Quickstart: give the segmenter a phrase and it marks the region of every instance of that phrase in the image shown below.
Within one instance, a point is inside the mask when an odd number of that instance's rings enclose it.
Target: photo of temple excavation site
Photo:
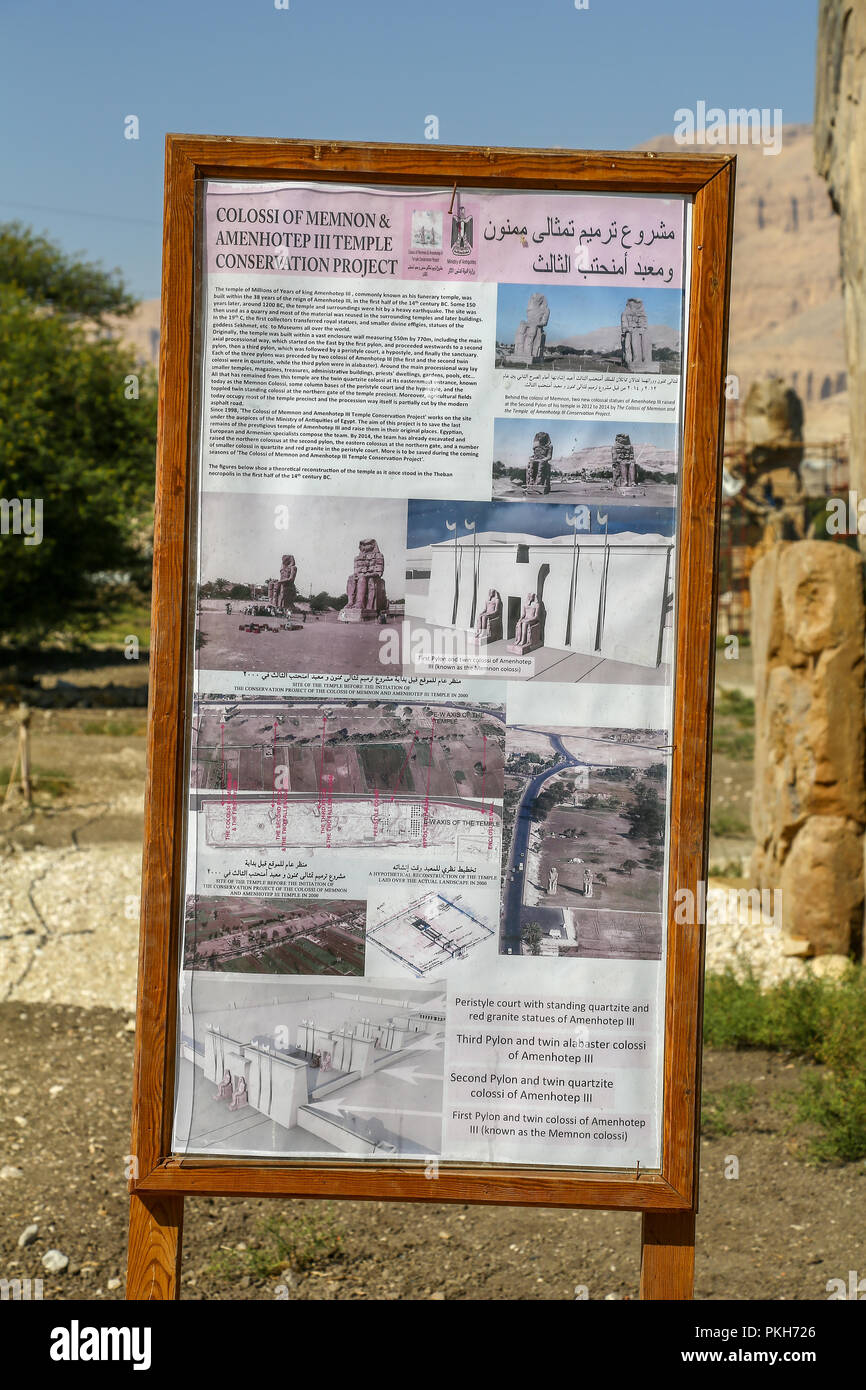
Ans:
[[[677,430],[674,424],[631,422],[498,418],[494,425],[492,492],[494,500],[573,502],[604,505],[613,503],[630,506],[675,506],[677,473]]]
[[[210,696],[197,699],[193,721],[194,737],[191,756],[191,786],[200,791],[289,792],[333,797],[375,791],[391,795],[499,800],[503,793],[504,749],[504,708],[495,704],[455,705],[367,699],[265,700]]]
[[[528,503],[410,502],[404,651],[408,671],[503,676],[519,680],[592,681],[635,684],[667,684],[671,658],[674,567],[671,508],[609,508],[603,515],[583,504],[574,507]]]
[[[545,286],[543,293],[531,285],[502,284],[498,286],[495,366],[504,369],[596,372],[620,374],[679,374],[681,367],[682,291],[664,288],[631,290],[568,285]]]
[[[200,576],[196,615],[196,662],[201,669],[343,674],[393,674],[400,666],[400,645],[404,605],[403,586],[406,502],[360,499],[291,498],[270,494],[203,493],[201,511]]]
[[[616,728],[541,728],[510,726],[507,733],[504,864],[500,949],[503,954],[659,960],[661,956],[668,754],[664,732]]]
[[[342,1157],[417,1158],[441,1152],[445,998],[441,987],[385,982],[294,984],[261,977],[243,981],[198,972],[185,975],[181,1010],[174,1148],[178,1152],[298,1157],[306,1155]]]
[[[363,901],[251,898],[189,895],[186,900],[183,960],[184,969],[286,975],[322,975],[355,976],[364,974],[364,940],[366,905]]]
[[[436,975],[456,961],[466,960],[480,944],[494,937],[494,928],[472,911],[459,893],[428,892],[374,922],[372,910],[367,939],[367,972],[374,975],[381,972],[375,960],[377,951],[406,971],[419,978]]]
[[[501,834],[501,807],[499,802],[457,801],[444,798],[367,794],[332,795],[329,786],[322,794],[294,795],[276,791],[268,798],[238,797],[231,791],[220,796],[193,796],[193,810],[199,812],[199,852],[254,850],[266,852],[323,851],[329,856],[344,851],[391,850],[408,851],[422,858],[448,858],[463,866],[494,863],[498,858]]]

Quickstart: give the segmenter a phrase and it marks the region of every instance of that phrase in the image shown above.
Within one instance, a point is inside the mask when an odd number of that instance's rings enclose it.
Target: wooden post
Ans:
[[[695,1211],[646,1211],[642,1214],[640,1300],[692,1300],[694,1287]]]
[[[32,795],[30,775],[30,734],[29,729],[32,713],[26,704],[22,703],[19,707],[18,719],[20,724],[19,737],[20,742],[21,788],[27,806],[32,805]]]
[[[126,1295],[127,1301],[171,1301],[179,1298],[184,1198],[173,1194],[133,1194],[131,1196]]]
[[[16,750],[4,801],[4,806],[10,803],[16,784],[16,774],[20,782],[20,786],[25,802],[28,806],[32,804],[32,793],[30,775],[30,752],[29,729],[32,713],[25,702],[21,702],[16,713],[19,729]]]
[[[9,779],[4,800],[4,807],[10,804],[13,798],[13,792],[16,786],[16,777],[18,773],[21,746],[20,741],[20,731],[19,737],[16,743],[14,756]]]

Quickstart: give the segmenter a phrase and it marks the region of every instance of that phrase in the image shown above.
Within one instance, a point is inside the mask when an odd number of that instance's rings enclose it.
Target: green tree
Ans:
[[[525,953],[536,956],[541,955],[542,931],[540,924],[536,921],[531,921],[524,926],[521,931],[521,942]]]
[[[621,812],[630,824],[629,837],[633,839],[641,839],[649,843],[664,843],[665,813],[664,803],[652,783],[644,780],[637,784],[634,790],[634,803]]]
[[[348,595],[332,596],[326,591],[320,591],[317,595],[312,595],[308,600],[311,612],[316,613],[326,612],[330,609],[340,609],[348,600]]]
[[[119,271],[107,272],[97,264],[84,262],[74,256],[68,256],[52,243],[21,224],[14,223],[0,224],[0,279],[4,285],[18,290],[30,303],[43,306],[64,315],[72,315],[103,323],[106,315],[128,315],[137,303],[124,285]]]
[[[32,641],[53,630],[73,631],[124,601],[130,584],[148,585],[156,423],[156,391],[151,371],[139,367],[132,354],[105,333],[104,315],[130,312],[134,302],[116,274],[65,256],[59,249],[15,224],[0,225],[0,499],[29,499],[31,522],[41,508],[41,526],[28,537],[12,524],[5,509],[0,537],[0,629],[6,642]]]

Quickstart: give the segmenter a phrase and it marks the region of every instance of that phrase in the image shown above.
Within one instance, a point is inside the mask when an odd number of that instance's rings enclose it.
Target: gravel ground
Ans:
[[[0,998],[36,1002],[65,1002],[133,1011],[135,1007],[145,749],[145,712],[68,711],[34,712],[32,743],[36,773],[35,812],[31,814],[16,800],[0,814]],[[68,791],[50,795],[39,787],[41,772],[70,779]]]

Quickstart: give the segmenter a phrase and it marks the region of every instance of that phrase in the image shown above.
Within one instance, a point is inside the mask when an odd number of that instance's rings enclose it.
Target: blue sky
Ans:
[[[537,503],[410,500],[408,504],[408,550],[416,548],[471,535],[464,521],[476,521],[476,532],[497,531],[505,536],[510,533],[534,535],[544,539],[575,533],[566,521],[566,513],[574,515],[575,507],[568,505]],[[604,516],[608,517],[608,533],[629,532],[645,534],[671,534],[672,515],[669,507],[644,507],[606,506],[602,509],[590,508],[590,534],[604,534]],[[446,521],[458,521],[457,533],[448,530]]]
[[[722,7],[685,0],[590,0],[590,9],[576,11],[572,0],[436,0],[433,4],[409,0],[289,0],[289,10],[275,10],[274,0],[38,0],[3,0],[0,24],[0,125],[3,148],[0,220],[23,220],[71,249],[123,270],[136,294],[158,295],[164,142],[166,131],[423,142],[425,116],[438,115],[442,143],[625,148],[673,130],[675,109],[704,100],[710,105],[781,108],[787,124],[812,120],[816,4],[811,0],[728,0]],[[124,140],[124,116],[139,116],[140,140]]]

